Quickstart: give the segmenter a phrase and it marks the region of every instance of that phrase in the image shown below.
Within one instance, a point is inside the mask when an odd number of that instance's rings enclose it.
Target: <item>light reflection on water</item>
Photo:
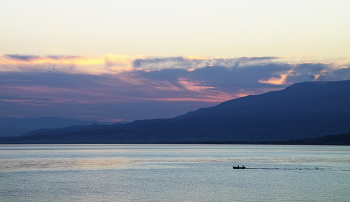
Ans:
[[[261,159],[253,158],[223,158],[219,159],[205,158],[182,158],[148,159],[143,160],[116,158],[118,159],[101,159],[97,158],[89,159],[31,159],[27,160],[23,159],[15,160],[0,160],[0,171],[10,171],[33,170],[40,170],[44,169],[48,170],[53,169],[55,170],[60,169],[124,169],[150,165],[155,164],[178,163],[232,163],[249,165],[250,164],[274,164],[273,169],[286,169],[282,166],[278,167],[278,164],[292,163],[297,164],[303,164],[312,163],[316,164],[325,163],[350,163],[350,158],[302,158],[298,157],[294,158],[289,157],[287,158],[278,157],[278,158]],[[288,169],[305,169],[293,166],[295,167],[289,167]],[[250,169],[264,169],[258,166]],[[316,165],[315,169],[319,169]],[[309,170],[311,168],[304,168]]]
[[[0,160],[0,171],[9,171],[32,170],[40,170],[44,169],[48,170],[53,169],[57,170],[58,169],[99,169],[118,168],[123,166],[128,165],[129,160],[117,159],[109,159],[111,160],[103,159],[57,159],[59,160],[51,159],[46,159],[40,160],[36,159],[30,160],[24,160]]]
[[[350,146],[294,146],[262,145],[0,145],[0,201],[349,201],[350,161]],[[231,166],[244,165],[249,169],[241,170],[233,170]]]

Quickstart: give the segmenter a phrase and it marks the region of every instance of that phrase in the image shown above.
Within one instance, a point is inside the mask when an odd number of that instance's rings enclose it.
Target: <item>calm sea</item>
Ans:
[[[319,201],[350,201],[350,146],[305,146],[249,145],[0,145],[0,201]],[[247,166],[246,170],[234,170],[231,166]]]

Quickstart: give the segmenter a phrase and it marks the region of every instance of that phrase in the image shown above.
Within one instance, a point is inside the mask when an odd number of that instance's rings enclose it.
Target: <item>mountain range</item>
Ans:
[[[350,134],[350,80],[345,81],[311,82],[296,83],[280,91],[274,91],[258,95],[252,95],[224,102],[216,106],[200,109],[169,119],[139,120],[124,124],[104,125],[99,124],[69,128],[51,129],[35,131],[17,138],[1,139],[0,142],[11,143],[195,143],[218,142],[223,143],[256,142],[285,142],[309,138],[318,138],[331,135]]]
[[[76,125],[80,125],[85,126],[83,125],[100,124],[110,124],[112,123],[93,121],[84,121],[73,119],[68,119],[56,117],[49,117],[27,118],[8,118],[0,117],[0,137],[13,137],[22,135],[30,131],[33,131],[45,128],[51,128],[51,129],[71,126]]]

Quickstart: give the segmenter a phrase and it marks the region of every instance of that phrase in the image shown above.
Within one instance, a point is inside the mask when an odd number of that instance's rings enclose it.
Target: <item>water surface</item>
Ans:
[[[0,201],[350,201],[350,146],[305,146],[251,145],[0,145]],[[243,165],[248,168],[244,170],[233,170],[232,166]]]

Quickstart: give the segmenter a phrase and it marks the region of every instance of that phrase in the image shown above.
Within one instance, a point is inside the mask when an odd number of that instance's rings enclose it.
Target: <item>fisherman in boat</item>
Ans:
[[[233,169],[245,169],[245,166],[240,167],[239,164],[237,167],[233,166]]]

